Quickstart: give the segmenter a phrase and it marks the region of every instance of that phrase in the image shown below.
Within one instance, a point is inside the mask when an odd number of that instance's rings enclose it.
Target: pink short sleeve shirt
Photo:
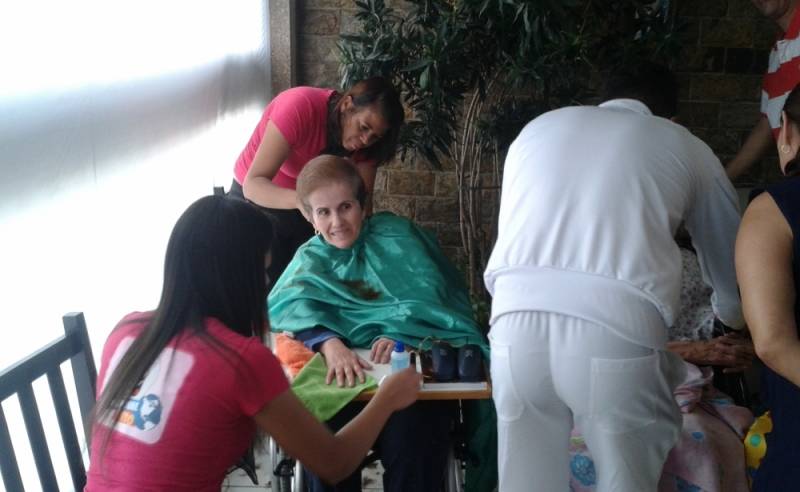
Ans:
[[[242,185],[261,142],[268,122],[272,121],[289,145],[290,153],[272,180],[277,186],[294,190],[297,176],[307,162],[321,153],[327,145],[327,124],[328,102],[334,91],[330,89],[325,89],[310,87],[295,87],[280,93],[269,103],[249,141],[236,162],[234,172],[236,181]]]

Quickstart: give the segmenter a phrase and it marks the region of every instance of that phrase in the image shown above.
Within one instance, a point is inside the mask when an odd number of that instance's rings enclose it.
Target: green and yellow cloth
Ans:
[[[291,387],[296,396],[300,399],[308,410],[321,421],[326,421],[331,418],[363,391],[377,388],[377,383],[371,375],[365,375],[365,382],[357,384],[351,387],[347,386],[339,387],[336,383],[326,384],[327,367],[321,355],[317,353],[303,368],[292,382]]]

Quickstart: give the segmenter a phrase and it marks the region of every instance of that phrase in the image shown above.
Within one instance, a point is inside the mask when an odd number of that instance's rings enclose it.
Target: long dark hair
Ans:
[[[783,110],[791,123],[800,127],[800,85],[797,85],[788,96],[784,104]],[[789,161],[783,169],[783,173],[787,176],[795,176],[800,175],[800,151],[796,156]]]
[[[348,155],[347,151],[342,148],[341,140],[342,132],[342,119],[346,116],[342,109],[343,102],[348,96],[352,98],[353,106],[355,111],[367,108],[372,108],[385,120],[388,129],[381,139],[368,147],[359,151],[359,155],[367,159],[375,161],[378,166],[391,160],[395,155],[401,127],[404,121],[404,111],[399,94],[390,81],[383,77],[372,77],[367,79],[359,81],[343,94],[334,93],[329,102],[327,131],[328,137],[328,146],[322,153],[343,156]]]
[[[171,340],[183,334],[195,335],[235,357],[234,352],[208,334],[205,323],[206,318],[215,318],[233,331],[244,336],[257,336],[264,340],[266,319],[265,306],[267,287],[264,271],[265,255],[269,252],[273,236],[272,225],[267,216],[248,203],[220,196],[208,196],[195,201],[179,218],[170,236],[165,257],[163,290],[156,310],[130,322],[144,322],[145,326],[122,358],[102,391],[92,416],[93,423],[118,421],[124,405],[156,359]],[[104,433],[101,449],[105,449],[111,436],[110,431]]]

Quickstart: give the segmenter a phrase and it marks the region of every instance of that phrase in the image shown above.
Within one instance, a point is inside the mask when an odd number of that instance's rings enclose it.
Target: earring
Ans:
[[[791,147],[787,144],[782,144],[779,149],[781,153],[786,154],[790,153],[791,149]]]
[[[314,229],[314,234],[318,236],[320,235],[320,231],[316,229]]]

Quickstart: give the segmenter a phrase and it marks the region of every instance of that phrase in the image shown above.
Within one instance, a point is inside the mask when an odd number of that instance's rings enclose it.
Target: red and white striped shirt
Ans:
[[[785,101],[789,94],[800,81],[800,9],[797,9],[783,38],[776,42],[770,54],[767,72],[764,78],[762,87],[761,112],[768,118],[774,137],[777,138],[780,128],[780,117]]]

